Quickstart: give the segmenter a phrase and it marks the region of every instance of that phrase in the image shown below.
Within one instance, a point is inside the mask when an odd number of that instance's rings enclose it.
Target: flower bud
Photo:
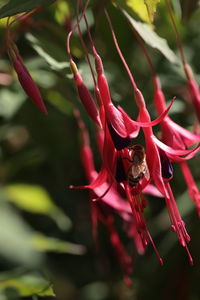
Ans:
[[[22,59],[18,52],[17,48],[13,43],[12,48],[8,48],[8,53],[18,77],[18,79],[22,87],[26,93],[32,101],[44,114],[48,114],[47,110],[44,103],[40,92],[38,88],[24,64]]]

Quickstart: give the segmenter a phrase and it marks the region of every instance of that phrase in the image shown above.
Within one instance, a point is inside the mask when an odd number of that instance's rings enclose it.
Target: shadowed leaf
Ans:
[[[9,2],[2,7],[0,9],[0,18],[2,18],[24,12],[29,11],[33,9],[38,7],[45,6],[49,5],[55,1],[53,0],[19,0],[10,0]]]
[[[50,283],[39,274],[33,274],[26,274],[12,278],[12,275],[9,279],[5,280],[0,278],[0,292],[11,289],[15,291],[17,295],[22,297],[26,297],[34,295],[43,296],[55,296],[54,292]]]

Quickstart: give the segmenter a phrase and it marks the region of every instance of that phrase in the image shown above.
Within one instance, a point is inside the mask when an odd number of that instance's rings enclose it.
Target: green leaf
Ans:
[[[0,0],[0,8],[6,4],[7,4],[9,0]]]
[[[54,238],[47,237],[39,233],[37,234],[35,234],[31,240],[31,244],[35,250],[49,252],[47,251],[51,251],[61,253],[65,253],[77,255],[81,255],[85,253],[85,247],[81,245],[74,244],[66,241],[62,241],[58,239]]]
[[[33,249],[33,247],[28,242],[33,234],[33,232],[31,229],[11,207],[5,202],[3,197],[1,197],[0,208],[0,254],[7,258],[7,259],[16,263],[25,265],[30,266],[37,266],[41,263],[42,257],[40,253]]]
[[[156,8],[157,4],[161,1],[159,0],[144,0],[145,5],[146,5],[149,17],[151,23],[153,22],[155,13],[156,12]]]
[[[20,13],[32,10],[32,9],[43,6],[47,6],[54,2],[54,0],[10,0],[7,4],[0,8],[0,18],[2,18],[14,15]]]
[[[114,3],[118,3],[116,4],[122,9],[129,13],[132,17],[133,16],[136,14],[144,21],[149,23],[150,21],[146,5],[145,6],[144,0],[126,0],[128,1],[120,0],[114,0]]]
[[[13,184],[5,186],[5,190],[7,197],[7,199],[11,201],[15,204],[22,209],[32,213],[44,214],[54,219],[59,227],[64,230],[68,230],[71,225],[71,222],[67,216],[53,203],[47,191],[40,186],[35,185],[19,184]]]
[[[43,296],[55,296],[51,283],[45,279],[39,274],[35,273],[31,274],[25,274],[20,276],[14,277],[10,277],[9,279],[3,280],[0,277],[0,292],[2,292],[6,290],[13,290],[16,294],[17,295],[22,297],[26,297],[34,295]]]
[[[175,54],[170,48],[166,40],[157,35],[157,33],[153,31],[152,27],[149,25],[145,23],[140,22],[133,19],[128,13],[123,10],[123,12],[126,17],[132,26],[146,43],[153,48],[154,48],[160,51],[170,62],[179,64],[179,60],[178,58]]]
[[[67,61],[67,56],[65,51],[64,53],[63,49],[60,49],[60,47],[51,41],[46,38],[42,37],[42,35],[38,36],[39,37],[31,35],[33,34],[27,33],[26,37],[31,44],[34,49],[50,66],[53,70],[59,71],[68,68],[69,70],[69,64]]]

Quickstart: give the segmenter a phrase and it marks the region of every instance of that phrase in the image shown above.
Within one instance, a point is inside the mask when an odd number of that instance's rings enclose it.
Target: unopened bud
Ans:
[[[78,69],[75,63],[71,58],[70,60],[70,67],[73,74],[74,74],[78,73]]]

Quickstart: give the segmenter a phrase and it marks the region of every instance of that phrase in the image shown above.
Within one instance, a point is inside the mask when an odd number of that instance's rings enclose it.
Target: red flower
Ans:
[[[189,146],[193,145],[200,141],[200,135],[194,134],[180,126],[174,122],[167,116],[161,123],[162,141],[168,145],[176,149],[185,149]],[[194,202],[196,206],[199,217],[200,215],[200,193],[189,168],[183,158],[175,158],[170,155],[169,156],[172,161],[176,161],[180,162],[181,169],[188,188],[189,194],[191,198]],[[166,106],[165,102],[165,98],[160,86],[160,82],[157,76],[154,80],[154,100],[156,108],[159,114],[165,110]],[[194,155],[195,155],[198,150],[198,146],[194,152],[189,155],[189,158]]]

